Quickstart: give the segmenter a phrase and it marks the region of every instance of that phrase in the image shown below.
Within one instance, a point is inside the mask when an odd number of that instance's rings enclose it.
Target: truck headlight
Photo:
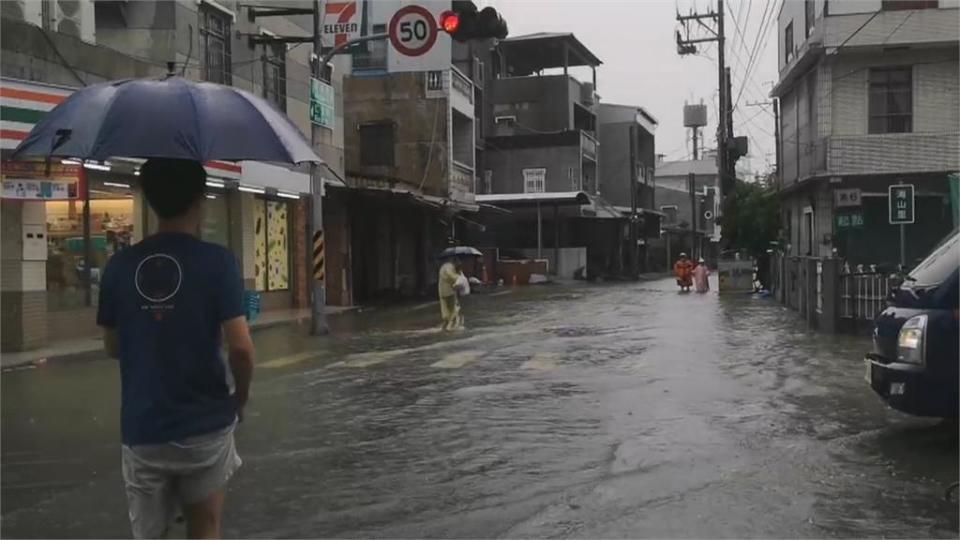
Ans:
[[[927,315],[918,315],[907,320],[901,328],[898,336],[897,357],[897,361],[923,365],[925,354],[925,332],[927,324]]]

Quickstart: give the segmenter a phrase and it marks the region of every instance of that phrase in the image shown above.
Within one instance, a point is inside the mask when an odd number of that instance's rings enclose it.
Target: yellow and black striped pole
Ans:
[[[315,280],[321,281],[325,281],[324,238],[324,234],[322,230],[319,230],[314,233],[313,240],[313,275]]]

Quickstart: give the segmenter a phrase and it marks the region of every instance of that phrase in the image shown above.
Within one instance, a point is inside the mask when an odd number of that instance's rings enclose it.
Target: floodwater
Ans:
[[[862,355],[870,345],[866,338],[824,335],[807,330],[798,317],[770,300],[743,296],[679,294],[671,280],[627,284],[542,286],[468,297],[465,306],[468,330],[454,334],[440,334],[436,304],[357,311],[334,318],[332,337],[316,340],[291,327],[267,329],[256,335],[260,357],[247,417],[237,434],[244,465],[229,488],[224,532],[232,537],[957,537],[957,506],[943,500],[944,489],[958,477],[956,424],[908,417],[885,408],[863,381]],[[119,467],[118,375],[114,361],[93,360],[56,363],[2,374],[2,536],[7,537],[117,537],[129,535]]]

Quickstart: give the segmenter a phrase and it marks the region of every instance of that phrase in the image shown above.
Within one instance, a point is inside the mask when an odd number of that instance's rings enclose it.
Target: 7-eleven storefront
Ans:
[[[109,258],[156,230],[157,220],[145,203],[137,176],[140,160],[121,159],[82,164],[68,160],[50,162],[14,162],[9,159],[13,149],[44,114],[69,95],[72,89],[0,78],[0,124],[2,139],[2,250],[2,297],[0,301],[2,352],[35,349],[49,342],[96,336],[95,313],[100,276]],[[262,292],[264,311],[307,306],[306,240],[309,181],[307,174],[280,166],[247,162],[212,162],[205,165],[208,175],[208,194],[200,237],[232,249],[241,263],[247,288]]]

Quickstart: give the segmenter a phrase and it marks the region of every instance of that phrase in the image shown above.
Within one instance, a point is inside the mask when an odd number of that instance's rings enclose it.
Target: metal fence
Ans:
[[[885,308],[890,289],[890,275],[883,273],[875,272],[859,273],[855,272],[840,274],[840,318],[871,321]]]

